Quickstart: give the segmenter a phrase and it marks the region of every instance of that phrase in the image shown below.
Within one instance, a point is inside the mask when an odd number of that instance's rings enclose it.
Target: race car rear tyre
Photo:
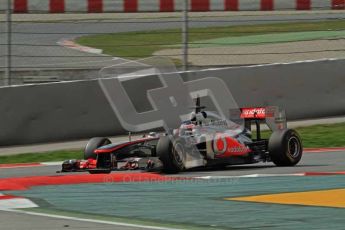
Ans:
[[[181,139],[171,140],[168,136],[164,136],[159,139],[156,150],[157,154],[163,165],[163,167],[162,171],[169,174],[179,173],[181,171],[185,169],[184,164],[186,155],[185,150],[185,145],[183,140]]]
[[[97,155],[94,152],[96,149],[102,146],[106,145],[111,144],[111,142],[108,138],[100,137],[95,137],[91,139],[90,139],[86,146],[84,150],[84,159],[86,160],[91,158],[92,159],[96,159]]]
[[[275,165],[280,166],[293,166],[297,164],[301,159],[303,151],[302,143],[300,137],[296,131],[291,129],[284,130],[274,131],[271,136],[269,140],[268,147],[269,154],[271,159]]]

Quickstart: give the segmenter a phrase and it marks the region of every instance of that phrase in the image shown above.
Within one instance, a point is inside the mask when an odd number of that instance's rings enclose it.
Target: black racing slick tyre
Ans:
[[[96,155],[94,152],[96,149],[102,146],[106,145],[111,144],[111,142],[108,138],[100,137],[95,137],[91,139],[90,139],[86,146],[85,145],[84,154],[84,159],[86,160],[92,158],[92,159],[96,159],[97,156]]]
[[[185,150],[186,150],[185,145],[183,140],[178,138],[179,139],[174,140],[170,137],[168,136],[164,136],[159,139],[156,150],[157,154],[163,165],[163,169],[161,170],[165,173],[170,174],[175,174],[180,172],[184,170],[184,164],[186,155]]]
[[[274,131],[271,136],[269,140],[268,147],[269,154],[272,161],[275,165],[280,166],[293,166],[297,164],[301,159],[303,151],[302,142],[299,135],[296,131],[291,129],[284,130]]]

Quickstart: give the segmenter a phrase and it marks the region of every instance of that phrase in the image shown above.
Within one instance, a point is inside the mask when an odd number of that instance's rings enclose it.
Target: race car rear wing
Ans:
[[[240,119],[244,119],[244,124],[246,129],[251,130],[252,126],[253,122],[256,126],[257,135],[257,139],[260,140],[261,138],[261,131],[260,124],[264,122],[267,124],[267,125],[272,131],[285,129],[287,128],[287,124],[286,120],[285,111],[275,106],[272,106],[268,107],[252,107],[240,108]]]

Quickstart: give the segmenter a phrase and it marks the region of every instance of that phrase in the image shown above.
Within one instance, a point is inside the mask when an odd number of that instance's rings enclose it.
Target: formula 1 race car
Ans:
[[[251,164],[261,162],[272,162],[278,166],[294,166],[299,162],[302,156],[303,149],[301,140],[297,132],[291,129],[287,129],[285,113],[276,107],[244,108],[238,110],[232,114],[233,120],[223,119],[215,113],[210,111],[204,111],[204,107],[200,106],[200,99],[197,99],[197,104],[195,110],[191,115],[191,119],[184,122],[170,133],[162,135],[152,133],[138,140],[111,144],[110,139],[98,137],[92,138],[85,147],[84,156],[85,160],[79,161],[68,161],[64,162],[62,171],[73,171],[86,170],[92,173],[109,173],[114,170],[132,170],[136,169],[153,170],[160,170],[166,173],[177,173],[191,168],[202,167],[224,167],[230,165]],[[266,124],[272,132],[269,138],[262,138],[261,125]]]

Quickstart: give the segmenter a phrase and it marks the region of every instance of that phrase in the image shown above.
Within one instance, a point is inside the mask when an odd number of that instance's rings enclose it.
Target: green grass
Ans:
[[[102,49],[104,53],[109,55],[131,59],[150,57],[155,52],[160,50],[175,47],[176,49],[181,42],[181,29],[168,29],[166,30],[156,30],[141,32],[132,32],[108,34],[86,36],[78,38],[76,42],[82,45]],[[313,22],[289,23],[270,24],[258,25],[248,25],[219,27],[197,28],[190,28],[189,41],[194,42],[205,40],[229,37],[236,37],[254,35],[274,34],[288,32],[324,31],[345,30],[345,20],[335,20],[331,21]]]
[[[47,162],[62,161],[68,159],[79,159],[83,158],[83,154],[82,150],[64,150],[62,151],[43,152],[41,153],[29,153],[13,155],[5,156],[0,156],[0,164],[24,163],[43,162]]]
[[[309,127],[299,128],[297,130],[301,136],[301,137],[303,141],[304,147],[308,148],[309,147],[345,147],[345,123],[339,123],[341,124],[322,125],[318,125]]]
[[[295,128],[301,137],[305,148],[320,147],[345,147],[345,123],[337,123],[339,124],[321,125],[316,125],[307,127]],[[0,164],[11,163],[22,163],[43,162],[62,161],[68,159],[82,159],[83,155],[82,150],[67,150],[63,151],[59,151],[40,153],[32,153],[22,154],[7,156],[0,156]],[[263,138],[266,138],[270,135],[270,131],[263,131]]]
[[[337,123],[339,124],[320,125],[316,125],[308,127],[302,127],[294,129],[300,134],[303,143],[304,148],[308,148],[337,147],[345,147],[345,123]],[[271,131],[263,131],[262,137],[267,138],[271,135]]]
[[[271,34],[267,34],[233,37],[226,37],[213,39],[203,40],[191,43],[189,46],[191,48],[199,48],[225,46],[252,45],[274,43],[294,42],[299,41],[307,41],[325,39],[330,39],[345,38],[345,30],[338,30],[334,31],[319,31],[297,32],[288,32]]]

